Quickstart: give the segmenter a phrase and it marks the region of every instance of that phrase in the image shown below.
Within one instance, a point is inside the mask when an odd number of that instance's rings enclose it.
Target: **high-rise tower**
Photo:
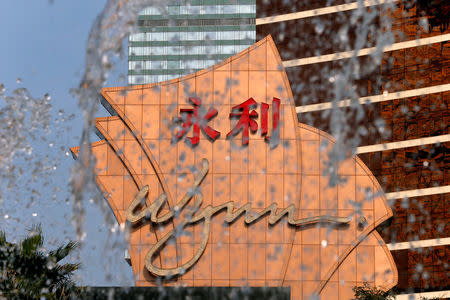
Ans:
[[[350,62],[338,58],[344,51],[355,48],[355,37],[364,32],[359,29],[384,23],[383,16],[391,20],[394,46],[383,55],[380,67],[359,73],[360,77],[352,82],[353,87],[360,97],[359,101],[367,97],[373,100],[379,95],[392,95],[382,101],[363,106],[364,116],[359,123],[352,123],[351,128],[367,128],[370,133],[361,137],[359,156],[374,174],[386,194],[390,196],[394,216],[377,229],[390,248],[398,269],[399,276],[397,290],[404,293],[427,292],[426,298],[444,298],[450,289],[448,255],[449,251],[450,231],[448,208],[450,201],[449,193],[450,183],[448,156],[450,144],[449,140],[450,66],[450,2],[445,0],[427,1],[402,0],[393,2],[388,14],[379,4],[392,1],[367,1],[321,0],[309,1],[257,0],[257,40],[271,34],[283,60],[289,63],[286,70],[298,107],[300,123],[309,123],[332,134],[331,113],[325,113],[316,104],[330,104],[334,96],[335,74],[344,73]],[[375,16],[370,23],[362,26],[362,22],[350,23],[352,15],[358,14],[357,9],[367,12],[367,16]],[[369,56],[361,56],[356,59],[361,69],[374,65]],[[373,130],[381,122],[385,124],[382,128],[386,135],[382,135]],[[365,51],[374,44],[368,37],[364,44]],[[338,37],[342,29],[347,33],[345,43]],[[347,122],[352,115],[352,108],[348,107],[345,112]],[[411,295],[409,299],[419,299],[421,295]],[[346,284],[352,281],[345,279]],[[358,130],[350,130],[350,134]]]
[[[210,66],[227,58],[245,49],[254,43],[256,38],[255,24],[256,10],[255,0],[190,0],[172,0],[164,7],[148,7],[140,13],[138,21],[138,28],[140,32],[129,36],[129,60],[128,83],[132,85],[159,82],[179,77]]]

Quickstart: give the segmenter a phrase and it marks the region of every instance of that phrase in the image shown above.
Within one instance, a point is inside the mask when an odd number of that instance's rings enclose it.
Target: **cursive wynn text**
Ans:
[[[277,212],[278,208],[276,203],[273,203],[259,212],[252,212],[251,207],[251,203],[247,203],[239,208],[235,208],[234,202],[230,201],[217,206],[208,205],[202,208],[203,197],[199,187],[209,170],[209,161],[203,158],[201,171],[195,176],[193,185],[180,201],[172,208],[167,212],[160,216],[159,215],[162,208],[167,201],[167,197],[165,193],[161,194],[156,200],[146,207],[142,205],[148,193],[149,188],[146,184],[137,194],[127,210],[125,219],[134,225],[149,218],[153,224],[161,224],[172,220],[177,222],[176,226],[168,232],[152,246],[146,255],[145,260],[145,266],[153,275],[162,277],[175,276],[183,274],[199,260],[206,248],[210,232],[211,222],[212,216],[226,210],[225,221],[230,224],[243,215],[245,224],[251,224],[262,217],[268,214],[268,224],[273,225],[286,216],[288,224],[292,226],[302,226],[320,223],[327,223],[337,225],[343,225],[347,224],[352,220],[348,217],[341,217],[325,215],[299,219],[294,218],[297,208],[292,204]],[[193,257],[185,263],[175,268],[161,268],[153,264],[153,257],[160,252],[171,238],[176,239],[176,232],[190,224],[201,222],[203,221],[202,239],[200,244]],[[193,208],[189,210],[184,208],[193,199]]]

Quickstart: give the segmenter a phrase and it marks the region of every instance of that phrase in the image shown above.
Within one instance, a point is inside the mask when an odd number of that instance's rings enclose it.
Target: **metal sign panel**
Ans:
[[[376,179],[358,157],[350,158],[339,167],[338,174],[346,177],[346,182],[330,187],[324,164],[333,141],[332,137],[321,131],[298,122],[291,90],[279,54],[269,35],[246,50],[212,67],[179,79],[148,85],[102,89],[102,95],[116,112],[117,116],[96,119],[96,127],[105,139],[91,145],[97,161],[96,166],[97,181],[120,224],[131,223],[129,252],[137,286],[173,285],[204,286],[290,286],[292,299],[304,299],[316,293],[325,299],[348,299],[353,296],[352,288],[365,282],[388,290],[397,283],[397,270],[391,255],[375,228],[393,214]],[[78,155],[79,148],[72,148],[73,154]]]

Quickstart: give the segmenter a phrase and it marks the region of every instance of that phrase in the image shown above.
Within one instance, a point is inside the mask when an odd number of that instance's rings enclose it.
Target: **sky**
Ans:
[[[70,239],[77,239],[71,222],[72,208],[69,198],[70,192],[69,179],[74,160],[68,153],[68,149],[79,144],[83,121],[83,117],[77,103],[77,99],[70,94],[70,89],[78,86],[83,72],[86,42],[95,17],[101,12],[107,0],[78,0],[74,1],[60,0],[2,0],[0,6],[0,35],[2,39],[0,50],[0,83],[5,85],[7,94],[20,87],[26,87],[32,96],[41,98],[47,93],[51,96],[52,110],[52,119],[73,114],[73,118],[62,123],[53,123],[49,135],[44,139],[32,142],[37,157],[48,155],[57,162],[49,178],[35,183],[37,192],[36,199],[30,204],[29,200],[33,195],[23,194],[19,200],[5,197],[0,204],[0,215],[9,214],[8,219],[0,216],[0,230],[5,230],[9,240],[18,240],[26,234],[26,229],[33,224],[41,224],[49,249]],[[86,202],[87,215],[85,225],[87,235],[83,241],[81,249],[72,259],[80,261],[83,268],[76,274],[79,284],[93,286],[133,285],[133,277],[131,268],[122,257],[125,246],[123,237],[111,233],[110,228],[104,224],[104,214],[97,205]],[[117,66],[112,79],[108,82],[107,86],[126,85],[119,80],[119,74],[127,74],[127,62],[122,60]],[[16,180],[27,185],[29,174],[25,174]],[[100,107],[98,116],[108,116],[107,111]],[[51,197],[56,189],[56,199]],[[25,168],[27,162],[21,162]]]

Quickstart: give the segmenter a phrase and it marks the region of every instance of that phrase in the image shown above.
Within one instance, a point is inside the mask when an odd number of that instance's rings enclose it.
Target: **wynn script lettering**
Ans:
[[[170,210],[163,215],[159,216],[160,211],[167,200],[167,196],[163,193],[149,206],[145,208],[145,199],[149,189],[147,185],[140,190],[128,208],[126,214],[126,218],[130,223],[135,224],[148,219],[155,224],[165,223],[174,219],[177,223],[171,231],[170,231],[155,244],[150,249],[145,258],[145,266],[153,275],[160,276],[176,276],[184,273],[199,260],[206,248],[210,232],[211,220],[214,215],[226,210],[225,222],[231,223],[245,213],[244,222],[249,225],[267,214],[269,214],[268,222],[271,226],[275,224],[287,215],[288,224],[295,226],[302,226],[320,223],[328,223],[338,225],[348,224],[351,220],[349,217],[340,217],[324,215],[300,219],[295,219],[294,214],[298,209],[292,204],[277,213],[277,204],[273,203],[259,212],[251,212],[251,203],[247,203],[239,208],[235,209],[234,202],[230,201],[218,206],[207,205],[206,207],[201,208],[203,197],[199,187],[209,170],[209,163],[206,159],[202,159],[202,168],[195,178],[193,185],[180,201]],[[165,245],[171,238],[176,239],[176,233],[179,232],[189,224],[197,223],[203,221],[202,240],[194,256],[187,262],[175,268],[162,268],[153,265],[152,261],[153,257],[163,249]],[[190,210],[185,208],[189,201],[194,198],[193,206]]]

